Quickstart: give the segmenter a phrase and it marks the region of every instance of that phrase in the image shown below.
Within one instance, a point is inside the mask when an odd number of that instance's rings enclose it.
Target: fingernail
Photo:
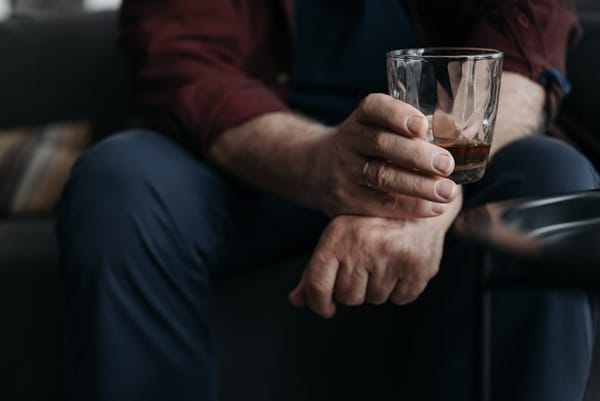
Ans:
[[[426,120],[419,116],[412,116],[407,119],[407,127],[410,132],[415,136],[420,136],[421,132],[423,132],[425,129]]]
[[[456,186],[454,182],[447,180],[443,180],[438,183],[435,188],[436,194],[442,198],[448,200],[452,198],[454,194]]]
[[[453,161],[449,155],[445,154],[440,154],[435,157],[433,164],[434,168],[443,174],[449,174],[451,171],[453,167]]]
[[[432,211],[436,214],[443,214],[446,210],[446,205],[434,202],[433,204],[432,202]]]

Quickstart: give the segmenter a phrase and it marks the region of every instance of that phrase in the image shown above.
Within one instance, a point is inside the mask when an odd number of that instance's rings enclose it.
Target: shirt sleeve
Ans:
[[[565,77],[565,69],[567,49],[581,33],[575,16],[574,7],[571,0],[516,0],[503,2],[501,6],[489,8],[479,20],[467,40],[466,45],[478,47],[492,47],[502,50],[505,54],[504,69],[524,75],[544,86],[546,90],[546,109],[548,123],[555,117],[561,97],[567,94],[570,89],[569,84]]]
[[[142,113],[158,124],[161,129],[173,134],[200,153],[204,153],[217,135],[254,117],[269,112],[287,110],[286,105],[279,96],[262,82],[248,73],[249,39],[243,27],[247,27],[247,22],[233,1],[215,0],[196,1],[184,0],[124,0],[120,15],[121,41],[132,67],[137,104]]]

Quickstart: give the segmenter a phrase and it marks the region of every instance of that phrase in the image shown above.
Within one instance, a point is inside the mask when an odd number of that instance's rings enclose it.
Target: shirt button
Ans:
[[[529,28],[530,24],[530,22],[526,15],[522,13],[519,13],[517,19],[520,25],[524,28]]]

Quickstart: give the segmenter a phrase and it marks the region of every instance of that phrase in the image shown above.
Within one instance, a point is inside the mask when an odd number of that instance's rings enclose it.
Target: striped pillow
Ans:
[[[90,126],[86,123],[58,123],[43,127],[19,129],[0,131],[0,214],[7,216],[34,215],[44,215],[51,214],[61,192],[72,165],[77,158],[89,145],[92,139],[92,132]]]

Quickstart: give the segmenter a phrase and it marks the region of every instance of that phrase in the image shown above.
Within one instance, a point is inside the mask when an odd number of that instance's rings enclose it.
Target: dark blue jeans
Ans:
[[[76,163],[63,197],[57,227],[66,284],[66,341],[67,391],[69,400],[149,401],[154,400],[216,400],[215,360],[207,314],[210,275],[265,264],[310,251],[327,221],[321,213],[304,209],[236,184],[170,140],[150,131],[133,131],[111,137],[89,151]],[[530,290],[500,292],[494,300],[493,383],[494,400],[581,401],[589,369],[594,332],[594,307],[586,293]],[[401,400],[468,400],[471,396],[473,333],[472,311],[474,295],[477,246],[448,234],[441,270],[420,299],[405,308],[388,306],[394,346],[390,348],[390,376],[380,384]],[[519,141],[497,154],[482,181],[469,187],[465,207],[515,197],[597,188],[600,180],[588,161],[571,148],[555,140],[539,137]],[[348,341],[356,347],[369,347],[358,339]],[[357,366],[353,371],[367,370],[370,366]]]

